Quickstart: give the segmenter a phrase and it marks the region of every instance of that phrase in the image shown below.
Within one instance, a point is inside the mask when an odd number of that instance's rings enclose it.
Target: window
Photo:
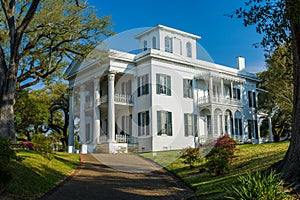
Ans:
[[[185,136],[192,136],[193,134],[193,115],[191,114],[184,114],[184,118],[185,130]]]
[[[191,44],[192,43],[188,42],[187,41],[186,46],[187,57],[190,57],[191,59],[192,55],[192,49]]]
[[[148,136],[150,135],[149,126],[149,111],[146,111],[138,113],[138,135],[141,136]]]
[[[172,136],[172,113],[167,111],[157,111],[157,129],[158,133],[156,134],[160,135],[165,134],[169,136]]]
[[[256,93],[251,91],[248,91],[248,99],[250,109],[251,107],[256,108]]]
[[[207,118],[206,125],[208,137],[209,135],[211,138],[212,134],[212,130],[211,117],[210,115],[207,115]]]
[[[173,44],[172,38],[171,38],[168,36],[166,36],[165,39],[165,51],[168,52],[172,53],[173,52],[173,48],[172,45],[173,45],[172,42]]]
[[[156,74],[156,93],[159,94],[165,94],[169,96],[171,96],[171,77],[167,75],[161,74]]]
[[[122,116],[122,133],[123,131],[125,135],[126,134],[131,135],[132,131],[132,122],[130,114],[129,116]]]
[[[198,119],[197,115],[189,114],[190,113],[185,113],[184,116],[185,131],[184,135],[187,137],[188,136],[193,136],[197,137],[198,135]]]
[[[149,81],[148,74],[144,74],[146,75],[140,76],[138,78],[138,96],[140,96],[144,95],[149,94],[149,83],[148,83]]]
[[[239,100],[241,99],[241,92],[240,88],[238,88],[234,87],[233,90],[233,94],[232,94],[230,89],[230,97],[234,99]]]
[[[123,82],[122,85],[122,94],[127,95],[131,95],[131,80],[130,80],[126,82]]]
[[[236,117],[235,122],[235,135],[242,135],[243,134],[242,129],[243,129],[242,126],[242,119],[237,119]]]
[[[147,41],[145,39],[144,44],[144,51],[148,50],[147,49]]]
[[[183,96],[186,98],[193,98],[192,93],[192,80],[188,79],[183,79]]]
[[[156,42],[156,37],[153,37],[152,40],[152,47],[153,49],[157,49]]]
[[[248,120],[248,135],[249,139],[254,138],[256,138],[257,140],[258,136],[258,129],[257,120]]]

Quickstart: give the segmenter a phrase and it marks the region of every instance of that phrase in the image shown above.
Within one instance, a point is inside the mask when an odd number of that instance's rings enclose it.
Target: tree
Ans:
[[[20,136],[25,135],[30,142],[33,134],[43,133],[47,125],[48,120],[50,116],[49,111],[50,96],[48,91],[42,89],[40,90],[25,89],[17,93],[15,108],[15,123],[16,131]]]
[[[243,18],[245,26],[250,25],[256,25],[256,29],[258,33],[264,33],[264,37],[261,43],[261,45],[269,51],[276,49],[281,45],[286,44],[292,44],[293,60],[293,81],[294,85],[293,98],[292,127],[291,142],[288,150],[284,158],[277,166],[277,170],[282,173],[282,177],[284,180],[293,182],[296,184],[300,184],[298,183],[300,176],[300,159],[299,161],[300,153],[300,11],[300,2],[297,0],[286,0],[282,1],[278,0],[250,0],[245,3],[246,8],[237,9],[231,16],[236,16],[239,18]]]
[[[293,83],[292,56],[291,47],[287,45],[281,46],[274,51],[272,55],[267,57],[266,64],[267,70],[263,72],[258,73],[258,77],[259,77],[261,81],[258,85],[259,88],[264,90],[268,92],[261,92],[259,95],[259,106],[258,110],[259,110],[272,116],[272,130],[274,137],[274,141],[279,141],[281,137],[288,135],[291,129],[292,119],[293,93]],[[268,119],[263,121],[261,128],[268,129]]]
[[[29,89],[25,89],[17,93],[17,97],[15,107],[15,124],[17,135],[20,136],[25,135],[28,141],[30,141],[33,135],[41,133],[51,133],[61,140],[62,143],[65,147],[68,143],[68,134],[69,114],[68,116],[69,108],[69,102],[68,85],[63,83],[59,81],[55,83],[48,83],[46,87],[42,89],[37,90]]]
[[[13,140],[15,139],[14,112],[15,97],[16,91],[26,88],[38,83],[42,80],[48,80],[61,73],[64,69],[73,59],[83,57],[100,42],[103,36],[108,36],[113,33],[109,28],[111,24],[109,15],[100,18],[95,15],[94,9],[87,6],[78,0],[65,0],[61,1],[51,0],[26,0],[22,1],[8,0],[1,0],[0,25],[0,125],[0,136],[10,136]]]
[[[67,90],[68,86],[65,84],[61,83],[50,84],[51,87],[48,86],[50,94],[52,95],[51,102],[49,109],[50,116],[48,120],[48,127],[47,131],[50,130],[55,132],[59,135],[60,139],[63,144],[64,147],[66,147],[68,143],[68,136],[69,114],[69,94]]]

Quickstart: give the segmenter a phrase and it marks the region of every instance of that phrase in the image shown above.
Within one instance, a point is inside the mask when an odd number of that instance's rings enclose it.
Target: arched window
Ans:
[[[191,59],[192,55],[192,51],[191,44],[192,43],[188,42],[187,41],[186,46],[187,57],[190,57]]]
[[[168,52],[172,53],[172,38],[171,38],[168,36],[166,36],[165,39],[165,51]]]
[[[144,51],[148,50],[147,49],[147,41],[145,39],[144,44]]]
[[[153,37],[152,40],[152,47],[153,49],[157,49],[156,44],[156,37]]]

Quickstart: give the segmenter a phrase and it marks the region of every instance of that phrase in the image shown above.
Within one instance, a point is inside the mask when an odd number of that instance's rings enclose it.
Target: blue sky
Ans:
[[[263,49],[254,48],[253,44],[261,41],[261,36],[255,32],[255,27],[243,27],[242,20],[236,19],[232,19],[223,15],[230,13],[236,9],[244,5],[244,1],[230,0],[189,0],[184,1],[180,0],[153,0],[149,1],[141,0],[88,0],[89,4],[95,6],[98,10],[97,14],[100,16],[107,15],[112,15],[113,29],[116,33],[121,33],[135,28],[150,27],[160,24],[201,36],[201,38],[198,42],[209,54],[215,63],[221,64],[232,67],[236,67],[236,56],[244,56],[246,60],[246,70],[250,72],[256,72],[265,70],[264,55]]]

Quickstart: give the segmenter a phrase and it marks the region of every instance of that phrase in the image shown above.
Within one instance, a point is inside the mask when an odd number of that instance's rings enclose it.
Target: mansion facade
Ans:
[[[192,34],[161,25],[158,25],[141,33],[135,37],[139,42],[139,53],[135,54],[109,49],[105,59],[91,59],[86,62],[73,62],[66,72],[71,91],[70,96],[69,152],[74,151],[74,133],[78,132],[77,138],[81,144],[81,153],[93,153],[96,149],[106,148],[108,152],[113,153],[122,151],[127,152],[132,146],[142,151],[158,151],[180,149],[188,147],[194,147],[204,143],[209,140],[215,139],[224,134],[228,134],[240,143],[250,142],[259,143],[258,121],[256,108],[257,94],[256,86],[259,81],[255,74],[245,72],[245,59],[237,56],[237,67],[233,68],[198,59],[197,55],[196,42],[200,37]]]

